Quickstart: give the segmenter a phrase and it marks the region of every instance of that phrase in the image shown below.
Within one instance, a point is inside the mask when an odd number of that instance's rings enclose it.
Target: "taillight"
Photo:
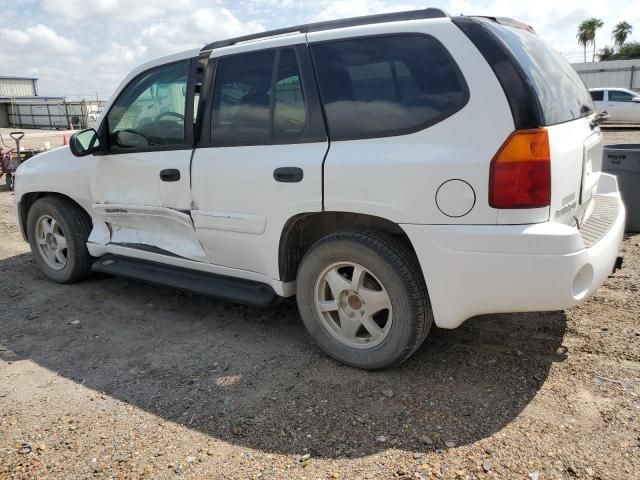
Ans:
[[[514,209],[546,207],[550,204],[551,188],[551,176],[550,153],[547,129],[533,129],[531,130],[519,130],[512,133],[499,150],[491,162],[489,189],[489,203],[491,207],[499,209]]]

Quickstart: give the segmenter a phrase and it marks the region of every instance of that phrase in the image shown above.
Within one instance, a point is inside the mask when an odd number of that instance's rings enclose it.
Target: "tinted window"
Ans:
[[[468,96],[466,86],[457,67],[443,46],[433,38],[420,35],[401,35],[373,38],[361,38],[314,44],[311,48],[316,65],[322,100],[324,104],[331,138],[337,140],[395,135],[417,131],[441,120],[459,110],[466,102]]]
[[[275,49],[220,58],[216,73],[212,132],[214,143],[221,146],[259,145],[275,143],[296,143],[304,137],[307,124],[307,112],[299,67],[294,50],[290,48],[283,48],[277,56]],[[277,74],[274,78],[273,72],[277,64]]]
[[[634,96],[626,92],[616,91],[609,90],[608,95],[609,101],[616,102],[631,102],[633,97]]]
[[[217,68],[214,91],[213,130],[213,140],[216,145],[242,145],[269,144],[271,139],[271,130],[270,111],[272,74],[275,55],[275,51],[270,50],[220,58]]]
[[[486,26],[503,40],[521,67],[535,90],[543,112],[545,125],[551,125],[568,121],[589,115],[595,110],[588,91],[579,76],[563,56],[535,34],[523,29],[499,25],[495,22],[488,20],[481,20]]]
[[[275,139],[290,140],[300,138],[304,135],[307,122],[307,117],[300,73],[295,53],[292,49],[282,49],[278,64],[278,73],[275,86],[274,123],[274,135]]]
[[[195,124],[198,117],[199,117],[203,114],[200,111],[203,105],[203,102],[201,102],[201,91],[205,76],[209,59],[208,57],[200,58],[197,61],[196,66],[194,87],[193,110],[193,123]]]
[[[604,97],[604,91],[591,91],[590,94],[593,101],[603,101]]]
[[[107,116],[110,144],[113,149],[139,148],[159,146],[185,145],[185,113],[188,70],[189,62],[185,61],[155,68],[141,75],[126,87],[116,101]]]

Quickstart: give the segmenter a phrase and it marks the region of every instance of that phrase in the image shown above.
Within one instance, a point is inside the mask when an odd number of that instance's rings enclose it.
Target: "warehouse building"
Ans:
[[[588,88],[607,87],[640,90],[640,59],[634,59],[630,60],[620,60],[580,63],[571,64]]]
[[[93,100],[67,101],[66,97],[46,96],[38,96],[37,78],[0,75],[0,127],[57,129],[86,128],[98,116],[104,102]]]

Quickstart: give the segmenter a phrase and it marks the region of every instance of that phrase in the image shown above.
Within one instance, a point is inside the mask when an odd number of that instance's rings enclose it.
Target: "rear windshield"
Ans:
[[[545,125],[549,126],[587,116],[594,112],[594,107],[588,91],[581,79],[565,58],[552,47],[535,34],[523,29],[499,25],[495,22],[488,20],[482,20],[488,28],[504,41],[528,78],[536,92],[543,111]]]

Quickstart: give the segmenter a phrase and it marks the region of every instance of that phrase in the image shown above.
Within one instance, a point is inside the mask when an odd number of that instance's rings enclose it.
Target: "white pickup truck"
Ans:
[[[607,122],[612,123],[640,123],[640,93],[628,89],[620,88],[594,88],[589,90],[591,96],[595,107],[598,113],[606,113]]]

